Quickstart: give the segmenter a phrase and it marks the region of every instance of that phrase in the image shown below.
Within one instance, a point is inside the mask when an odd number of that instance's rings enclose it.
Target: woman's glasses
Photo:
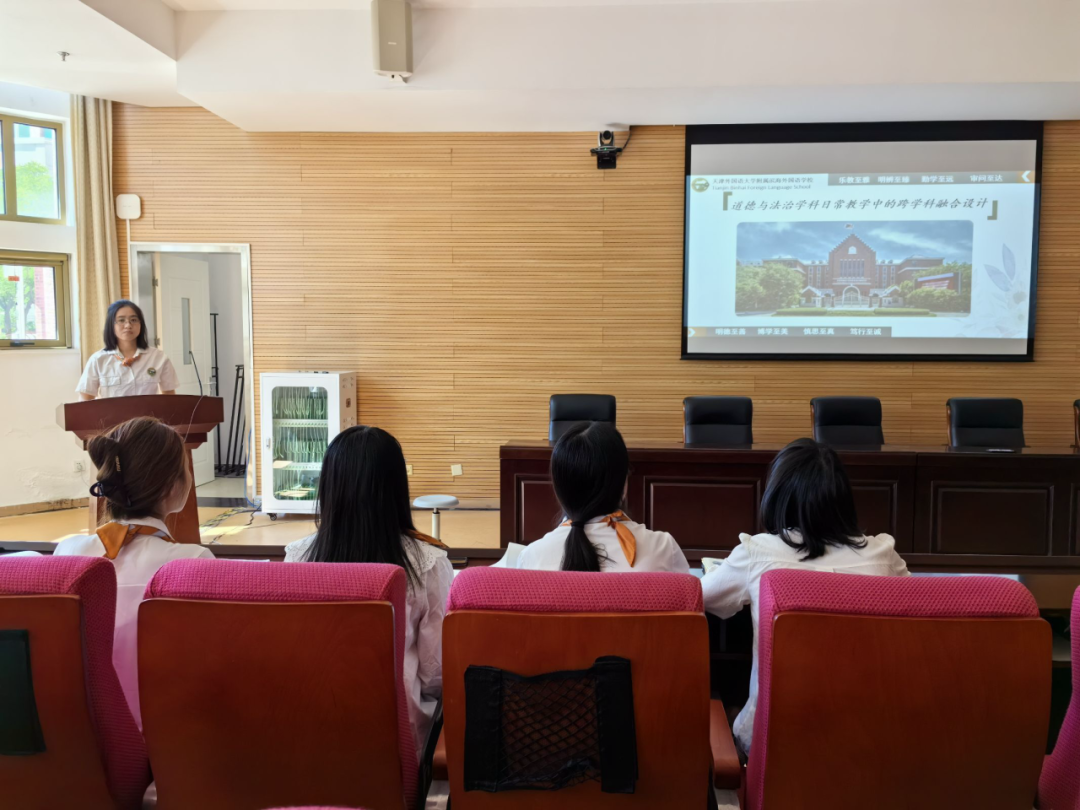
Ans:
[[[124,326],[129,325],[134,327],[140,325],[140,320],[136,315],[131,317],[118,317],[115,319],[115,323],[120,326]]]

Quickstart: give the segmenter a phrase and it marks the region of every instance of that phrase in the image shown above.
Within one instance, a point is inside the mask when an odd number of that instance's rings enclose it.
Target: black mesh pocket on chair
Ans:
[[[589,780],[600,781],[603,793],[633,793],[638,773],[630,660],[617,657],[601,657],[587,670],[557,672],[527,677],[491,667],[469,666],[465,674],[466,715],[464,778],[466,791],[557,790]]]
[[[0,634],[0,756],[25,756],[41,753],[46,750],[34,695],[28,630],[2,630]]]

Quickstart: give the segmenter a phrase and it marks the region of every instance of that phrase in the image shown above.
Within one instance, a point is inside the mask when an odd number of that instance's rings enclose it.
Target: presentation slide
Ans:
[[[763,356],[952,357],[1027,359],[1032,324],[1038,189],[1036,173],[1038,140],[948,140],[799,143],[692,143],[688,147],[684,300],[685,357]]]

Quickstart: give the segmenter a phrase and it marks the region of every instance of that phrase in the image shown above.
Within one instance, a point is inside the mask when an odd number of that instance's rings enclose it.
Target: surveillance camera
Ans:
[[[592,155],[596,156],[598,169],[612,169],[616,168],[617,157],[623,150],[625,143],[622,148],[615,145],[615,136],[613,131],[609,130],[603,130],[598,132],[598,136],[597,147],[590,150]]]

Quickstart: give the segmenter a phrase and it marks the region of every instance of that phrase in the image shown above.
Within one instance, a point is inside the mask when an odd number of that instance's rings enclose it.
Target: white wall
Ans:
[[[86,497],[90,480],[88,472],[74,473],[74,462],[83,462],[89,470],[89,460],[72,434],[62,431],[55,423],[55,410],[60,403],[77,399],[74,390],[81,372],[81,360],[78,345],[79,336],[75,334],[75,347],[68,349],[0,349],[0,506],[47,502]],[[16,112],[65,123],[65,176],[67,180],[67,224],[49,225],[0,221],[0,249],[65,253],[71,255],[72,302],[78,299],[74,288],[76,235],[74,225],[73,174],[68,123],[70,102],[68,94],[0,83],[0,111]],[[68,318],[74,326],[76,320],[73,311]]]

